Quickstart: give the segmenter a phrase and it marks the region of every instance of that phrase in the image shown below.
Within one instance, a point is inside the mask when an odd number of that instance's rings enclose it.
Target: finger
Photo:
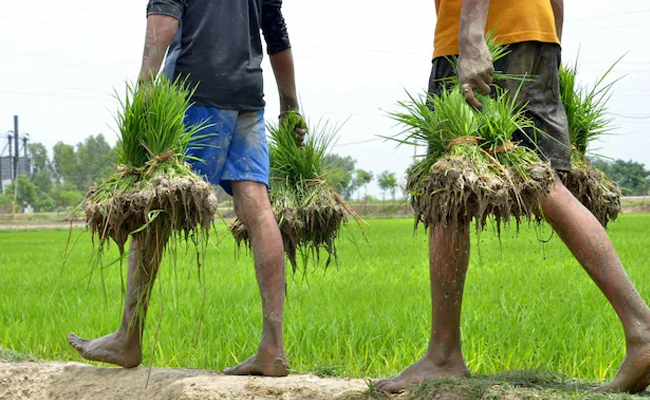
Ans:
[[[491,85],[493,82],[493,78],[491,73],[486,73],[484,77],[484,81],[489,85]]]
[[[486,95],[490,93],[490,87],[488,83],[483,79],[481,77],[477,77],[473,82],[474,82],[474,87],[482,94]]]
[[[475,96],[473,90],[469,90],[471,91],[465,92],[466,99],[469,104],[479,110],[481,110],[483,106],[482,105]]]

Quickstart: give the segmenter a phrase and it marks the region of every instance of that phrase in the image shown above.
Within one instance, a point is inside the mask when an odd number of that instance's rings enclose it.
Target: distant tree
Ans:
[[[77,170],[77,176],[76,183],[79,190],[86,191],[110,175],[112,171],[110,167],[113,165],[113,150],[107,142],[102,134],[95,136],[90,136],[76,146]]]
[[[592,164],[607,174],[611,179],[619,184],[624,195],[634,195],[639,196],[648,195],[650,191],[650,171],[646,170],[644,164],[630,160],[626,161],[619,159],[610,161],[598,158],[592,160]]]
[[[56,176],[57,181],[60,183],[64,182],[73,183],[74,178],[78,168],[76,159],[74,146],[65,144],[59,141],[53,148],[53,166]]]
[[[398,185],[396,174],[388,171],[383,171],[377,179],[378,184],[383,193],[383,201],[385,201],[385,195],[387,191],[390,191],[392,196],[393,202],[395,201],[395,195]]]
[[[6,189],[6,193],[13,198],[14,194],[15,194],[16,205],[20,207],[26,204],[32,205],[35,209],[35,205],[38,199],[39,189],[26,174],[20,174],[15,181],[9,184]],[[16,183],[17,182],[18,186],[16,191]]]
[[[7,206],[11,204],[12,204],[13,196],[8,193],[4,194],[1,191],[0,193],[0,208],[4,209]]]
[[[50,166],[50,162],[48,156],[46,147],[40,143],[29,143],[28,148],[29,152],[33,170],[34,172],[39,171],[46,169]]]
[[[48,157],[47,150],[43,144],[39,143],[32,143],[28,145],[32,166],[32,181],[39,189],[43,193],[49,193],[53,187],[53,169],[50,161]]]
[[[342,157],[336,154],[331,154],[323,158],[326,166],[326,179],[330,186],[345,199],[350,199],[355,189],[354,175],[356,160],[349,156],[345,157]]]
[[[69,184],[60,184],[53,188],[51,193],[51,197],[54,203],[55,208],[62,209],[74,208],[82,202],[84,198],[84,193],[78,190],[75,185]]]
[[[112,168],[114,152],[110,145],[107,143],[103,135],[101,134],[95,136],[90,136],[82,142],[77,144],[76,147],[59,142],[53,147],[53,166],[58,182],[64,182],[74,184],[78,190],[85,192],[104,178],[110,174]]]
[[[365,196],[368,196],[367,190],[368,192],[368,184],[372,181],[373,177],[373,173],[372,172],[360,169],[356,169],[355,172],[355,184],[358,189],[359,187],[359,201],[361,198],[361,188],[364,187],[365,189]]]

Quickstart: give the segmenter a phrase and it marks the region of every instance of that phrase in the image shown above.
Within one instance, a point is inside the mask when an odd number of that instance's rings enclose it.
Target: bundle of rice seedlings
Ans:
[[[610,131],[611,120],[606,117],[606,104],[610,96],[610,92],[614,82],[604,85],[602,84],[611,71],[613,66],[601,77],[590,90],[577,84],[576,78],[578,70],[577,63],[571,66],[562,65],[560,69],[560,91],[561,99],[566,111],[572,146],[572,172],[561,175],[564,184],[582,204],[592,212],[605,228],[609,221],[616,220],[621,208],[620,200],[621,196],[621,190],[616,183],[611,181],[607,175],[593,166],[586,155],[589,145]]]
[[[493,97],[477,95],[484,107],[480,112],[469,105],[460,89],[460,83],[457,74],[457,60],[449,59],[456,74],[441,82],[444,88],[439,97],[427,94],[425,98],[415,98],[409,95],[410,101],[399,103],[406,111],[393,113],[391,117],[406,127],[406,138],[397,140],[401,143],[427,147],[426,154],[407,171],[407,188],[411,196],[411,203],[416,217],[415,228],[421,221],[427,229],[440,223],[458,225],[467,224],[474,220],[478,230],[483,229],[489,217],[493,217],[499,232],[502,224],[514,219],[518,227],[523,219],[530,220],[539,215],[541,198],[548,193],[554,181],[554,174],[549,164],[541,160],[533,149],[522,146],[512,138],[527,131],[542,134],[524,114],[523,105],[517,104],[518,93],[509,93],[497,87],[493,87]],[[492,58],[495,62],[509,53],[507,47],[500,46],[489,33],[486,39]],[[498,80],[515,79],[523,82],[531,78],[494,71],[493,78]],[[535,143],[535,138],[531,137],[529,141]]]
[[[475,220],[477,229],[484,229],[488,217],[493,216],[499,231],[502,224],[512,219],[519,225],[522,219],[532,219],[538,213],[540,200],[549,190],[554,180],[553,172],[548,163],[541,161],[535,152],[514,142],[513,134],[526,128],[534,129],[533,123],[523,115],[523,108],[517,105],[516,98],[497,88],[495,97],[479,96],[484,106],[482,111],[478,111],[469,105],[457,85],[436,96],[428,95],[426,99],[410,97],[410,101],[399,103],[406,111],[390,114],[394,119],[407,127],[407,138],[397,140],[406,144],[427,146],[427,153],[407,171],[407,188],[411,196],[411,202],[416,218],[416,228],[420,221],[428,228],[440,224],[463,225]]]
[[[298,269],[297,255],[301,253],[305,269],[309,258],[319,261],[321,249],[327,254],[325,268],[337,257],[336,240],[341,229],[350,217],[360,221],[358,216],[330,186],[325,180],[326,172],[325,156],[329,153],[335,136],[335,130],[330,130],[327,123],[309,129],[309,134],[303,146],[298,146],[295,134],[296,125],[304,122],[294,113],[290,113],[281,125],[269,125],[270,183],[269,197],[282,235],[285,253],[291,264],[294,274]],[[243,242],[250,248],[250,236],[241,221],[235,220],[231,225],[231,231],[240,246]]]
[[[183,82],[178,81],[173,83],[163,77],[148,85],[135,87],[127,86],[125,99],[120,102],[121,109],[117,119],[120,135],[116,151],[117,170],[111,176],[88,193],[83,203],[87,225],[101,247],[111,239],[116,243],[122,255],[129,235],[137,235],[142,244],[164,248],[171,236],[176,235],[186,240],[191,235],[193,239],[205,241],[216,210],[217,200],[209,184],[193,173],[184,158],[190,141],[204,125],[185,127],[184,115],[189,106],[191,91]]]

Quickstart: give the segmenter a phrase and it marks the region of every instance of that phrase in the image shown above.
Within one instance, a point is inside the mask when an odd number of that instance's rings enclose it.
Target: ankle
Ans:
[[[465,364],[460,348],[447,348],[443,346],[430,346],[426,353],[424,357],[438,367],[442,367],[441,368],[452,365]]]
[[[114,333],[113,339],[120,344],[126,348],[141,348],[141,336],[138,334],[139,333],[121,329]]]
[[[650,342],[650,323],[644,322],[635,322],[632,329],[627,329],[625,333],[626,345],[629,346],[635,346],[649,344]]]
[[[277,355],[284,355],[284,347],[283,342],[281,337],[279,338],[268,335],[264,335],[261,341],[259,346],[258,353],[261,354],[270,356]]]

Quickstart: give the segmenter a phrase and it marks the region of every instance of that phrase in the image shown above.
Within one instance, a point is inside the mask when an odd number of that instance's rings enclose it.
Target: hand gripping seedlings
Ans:
[[[294,274],[299,268],[297,258],[299,253],[303,259],[303,273],[310,258],[315,259],[318,264],[321,249],[327,254],[325,268],[337,257],[336,241],[341,229],[351,217],[359,223],[360,219],[350,206],[346,204],[340,195],[333,190],[326,180],[326,171],[325,156],[329,153],[337,130],[330,130],[327,123],[315,126],[308,130],[308,135],[303,146],[297,144],[295,130],[297,124],[303,124],[302,128],[306,128],[302,119],[292,113],[279,125],[269,125],[269,149],[271,170],[269,196],[282,236],[286,255],[292,265]],[[238,244],[244,243],[250,247],[250,237],[244,226],[239,220],[235,220],[231,226],[231,231]]]
[[[417,223],[422,222],[428,228],[440,223],[459,225],[475,220],[478,229],[483,229],[489,216],[494,217],[498,227],[514,218],[518,226],[522,219],[532,219],[538,211],[540,200],[548,191],[553,183],[553,173],[548,163],[541,161],[533,150],[518,145],[512,136],[524,128],[533,127],[532,123],[523,116],[521,108],[516,105],[516,99],[497,89],[496,98],[482,97],[483,111],[478,111],[469,106],[460,90],[456,87],[428,100],[412,98],[410,102],[401,104],[407,112],[391,114],[395,119],[408,127],[408,137],[401,142],[427,146],[427,154],[408,169],[407,185]]]
[[[409,95],[410,101],[398,103],[404,108],[401,112],[390,113],[391,117],[406,127],[405,137],[392,138],[401,143],[426,147],[426,153],[407,170],[407,188],[411,196],[411,202],[416,218],[416,225],[422,221],[427,229],[438,224],[451,224],[459,226],[474,220],[478,229],[483,229],[489,217],[493,217],[498,231],[502,224],[514,219],[518,227],[523,219],[532,220],[539,214],[541,198],[547,194],[554,181],[554,173],[549,163],[541,160],[534,150],[535,137],[542,134],[524,114],[523,105],[517,102],[518,93],[510,94],[497,87],[493,87],[493,97],[477,95],[484,107],[479,111],[468,105],[456,76],[447,82],[440,96],[431,94],[418,98]],[[489,42],[494,61],[506,54],[506,50]],[[495,72],[494,79],[528,79]],[[534,146],[525,147],[519,144],[523,137]]]

